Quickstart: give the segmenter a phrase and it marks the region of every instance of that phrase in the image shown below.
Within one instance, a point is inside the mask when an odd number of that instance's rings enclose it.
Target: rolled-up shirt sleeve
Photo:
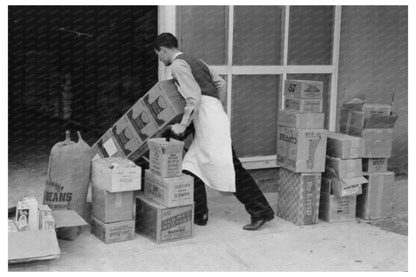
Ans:
[[[173,78],[177,80],[178,84],[177,85],[179,91],[184,98],[186,103],[183,116],[180,124],[187,126],[191,123],[194,110],[198,107],[201,99],[201,89],[195,79],[193,75],[190,67],[188,63],[183,60],[179,59],[172,62],[171,67],[171,71]]]

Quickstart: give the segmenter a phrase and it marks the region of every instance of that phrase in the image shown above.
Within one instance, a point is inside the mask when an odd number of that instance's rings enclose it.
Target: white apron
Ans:
[[[229,119],[220,101],[213,97],[202,95],[200,104],[194,112],[193,122],[195,129],[195,136],[189,149],[184,158],[182,166],[184,170],[188,170],[197,176],[207,185],[219,191],[235,192],[235,174],[232,155],[230,125]]]

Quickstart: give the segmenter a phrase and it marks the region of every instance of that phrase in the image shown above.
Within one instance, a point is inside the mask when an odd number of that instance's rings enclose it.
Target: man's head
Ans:
[[[178,41],[176,37],[170,33],[161,33],[156,39],[154,43],[154,50],[155,52],[158,56],[160,60],[161,61],[167,66],[169,66],[172,62],[174,55],[179,52],[178,47]]]

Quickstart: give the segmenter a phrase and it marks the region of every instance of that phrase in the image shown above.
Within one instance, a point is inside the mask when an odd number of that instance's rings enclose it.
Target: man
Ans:
[[[186,129],[191,126],[194,128],[194,139],[182,163],[184,173],[194,176],[194,190],[195,212],[194,223],[198,225],[206,225],[208,220],[208,211],[205,184],[217,190],[227,192],[233,192],[237,198],[245,207],[251,218],[251,223],[243,227],[244,230],[257,230],[267,222],[274,218],[274,213],[261,191],[251,176],[243,167],[232,147],[229,120],[221,103],[225,97],[226,87],[223,79],[203,62],[179,51],[177,38],[169,33],[161,33],[154,42],[154,49],[159,58],[166,66],[170,66],[172,74],[179,91],[186,101],[184,112],[181,122],[172,126],[171,130],[174,134],[179,136],[183,135]]]

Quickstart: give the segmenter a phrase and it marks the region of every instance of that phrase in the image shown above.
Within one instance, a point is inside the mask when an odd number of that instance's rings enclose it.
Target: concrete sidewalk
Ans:
[[[277,217],[272,221],[267,223],[260,231],[252,232],[242,230],[242,226],[250,221],[243,207],[234,196],[226,196],[208,189],[209,221],[207,226],[195,226],[193,238],[159,245],[138,234],[134,240],[110,244],[105,244],[90,233],[89,227],[85,228],[80,236],[74,241],[59,241],[62,256],[56,260],[13,265],[9,266],[9,271],[408,271],[408,237],[383,230],[370,224],[354,222],[340,223],[327,223],[321,220],[318,224],[300,227]],[[277,193],[265,193],[272,207],[276,209]]]

